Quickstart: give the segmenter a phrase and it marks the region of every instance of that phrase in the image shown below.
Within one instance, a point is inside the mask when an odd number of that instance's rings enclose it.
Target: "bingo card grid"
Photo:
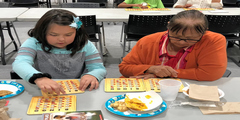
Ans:
[[[78,88],[80,84],[79,80],[77,79],[70,79],[72,80],[67,80],[55,81],[60,85],[61,85],[66,93],[67,94],[81,93],[85,92],[78,89]],[[42,91],[41,91],[43,96],[48,96],[57,95],[56,93],[50,94],[51,93],[46,93]],[[62,96],[62,93],[61,94]]]
[[[124,10],[129,11],[170,11],[170,9],[166,8],[150,8],[146,9],[134,8],[127,8]]]
[[[32,97],[32,99],[29,106],[27,113],[28,114],[41,114],[46,113],[63,112],[67,112],[76,111],[76,96],[74,95],[70,95],[66,96],[54,96],[48,97],[38,96]]]
[[[163,80],[163,79],[146,79],[148,80],[144,80],[145,88],[146,86],[146,91],[154,90],[156,92],[161,92],[159,83],[157,83],[161,80]],[[182,90],[184,87],[184,85],[182,84],[181,85],[179,89],[179,92],[184,92]],[[177,80],[181,82],[182,83],[181,81],[180,79],[175,79],[173,80]],[[164,79],[164,81],[165,80],[167,79]]]
[[[105,91],[108,92],[123,92],[130,91],[134,92],[139,91],[145,91],[145,89],[144,84],[142,79],[128,78],[106,78],[105,81]]]
[[[209,11],[214,10],[216,9],[210,8],[182,8],[185,10],[194,10],[205,11]]]

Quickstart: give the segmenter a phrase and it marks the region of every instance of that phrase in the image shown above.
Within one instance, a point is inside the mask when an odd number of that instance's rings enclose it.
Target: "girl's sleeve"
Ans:
[[[36,39],[32,38],[29,38],[23,43],[18,52],[14,62],[13,61],[12,67],[13,71],[15,71],[23,80],[28,81],[34,75],[32,74],[38,73],[42,73],[38,71],[33,67],[34,61],[36,54]]]
[[[106,74],[106,70],[104,66],[103,67],[103,63],[99,53],[95,46],[91,43],[93,42],[88,41],[88,42],[83,49],[84,49],[85,53],[86,51],[85,61],[87,72],[82,75],[82,76],[86,74],[92,75],[93,76],[97,78],[99,82],[103,79],[104,79],[107,73]]]
[[[173,6],[174,9],[175,7],[176,6],[181,5],[185,5],[186,4],[188,0],[177,0],[177,1]]]

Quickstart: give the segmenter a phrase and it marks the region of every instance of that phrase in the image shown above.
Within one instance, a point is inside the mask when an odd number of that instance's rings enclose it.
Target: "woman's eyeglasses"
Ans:
[[[168,36],[170,39],[170,40],[179,41],[183,40],[184,41],[188,43],[196,43],[201,40],[201,39],[203,35],[201,37],[199,40],[189,39],[182,39],[177,37],[169,36],[169,33]]]

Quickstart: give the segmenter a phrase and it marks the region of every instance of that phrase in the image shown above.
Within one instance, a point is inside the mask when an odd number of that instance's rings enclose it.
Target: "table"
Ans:
[[[102,22],[106,22],[110,21],[113,22],[124,21],[128,21],[129,14],[138,14],[145,15],[143,14],[150,15],[169,15],[174,14],[172,15],[184,10],[181,8],[170,8],[169,7],[170,11],[144,11],[146,12],[140,11],[127,11],[123,8],[62,8],[60,9],[65,9],[71,11],[77,15],[79,16],[84,15],[96,15],[96,17],[97,21]],[[17,18],[18,21],[38,21],[41,16],[48,11],[54,8],[32,8],[27,11],[19,16]],[[240,15],[240,8],[225,8],[222,10],[228,11],[228,13],[211,13],[208,11],[203,11],[204,14],[208,14],[227,15]]]
[[[92,110],[101,110],[105,119],[110,120],[124,120],[128,119],[135,120],[158,120],[161,118],[165,120],[222,120],[239,120],[240,116],[239,114],[213,115],[203,115],[199,109],[200,108],[190,106],[186,106],[171,108],[167,108],[167,110],[160,114],[152,117],[146,118],[129,118],[117,115],[111,113],[105,109],[105,103],[108,99],[118,95],[125,94],[123,93],[106,93],[104,90],[104,79],[100,84],[99,88],[90,92],[85,90],[85,93],[79,94],[75,94],[77,97],[77,111]],[[11,117],[16,118],[20,117],[24,120],[41,120],[42,115],[26,115],[28,106],[33,96],[42,96],[39,88],[26,82],[22,80],[15,80],[25,86],[25,91],[19,95],[7,99],[10,101],[8,106],[9,110],[8,112]],[[232,78],[230,77],[228,78],[222,78],[218,80],[210,82],[189,80],[181,79],[184,85],[186,86],[185,82],[188,82],[190,84],[206,85],[213,86],[218,86],[226,95],[220,101],[236,102],[240,102],[240,77],[236,77]],[[186,101],[192,101],[182,93],[178,93],[177,100]]]
[[[17,51],[17,46],[14,39],[13,38],[11,34],[11,32],[9,32],[9,34],[12,40],[12,42],[11,42],[5,46],[5,42],[3,33],[2,28],[1,22],[5,22],[6,20],[7,28],[8,29],[11,31],[9,26],[10,26],[10,23],[13,24],[10,22],[9,24],[9,20],[10,21],[16,21],[17,17],[24,12],[28,10],[28,8],[0,8],[0,29],[1,45],[1,61],[4,66],[6,64],[5,60],[5,56],[9,54],[10,53],[5,53],[5,49],[12,43],[14,43],[15,47],[15,48],[16,49],[11,52],[16,51]],[[12,26],[14,25],[11,25],[11,27]],[[14,29],[15,31],[15,28]],[[19,42],[19,39],[18,40]]]
[[[96,18],[97,22],[127,22],[129,17],[129,14],[150,15],[174,15],[179,12],[185,10],[181,8],[168,8],[171,10],[169,11],[127,11],[123,8],[59,8],[61,9],[65,9],[71,11],[77,15],[79,16],[90,15],[96,15]],[[46,14],[45,13],[54,8],[32,8],[30,9],[21,15],[16,19],[19,21],[38,21],[42,15]],[[226,8],[222,9],[225,10],[229,12],[230,13],[211,13],[208,11],[203,11],[204,14],[215,14],[224,15],[228,14],[231,15],[240,15],[240,8]],[[105,56],[107,50],[106,49],[105,41],[104,26],[102,27],[103,33],[103,47],[105,52],[103,52]]]
[[[0,15],[0,22],[7,21],[16,21],[18,16],[22,14],[23,13],[29,9],[27,8],[0,8],[0,12],[1,10]]]

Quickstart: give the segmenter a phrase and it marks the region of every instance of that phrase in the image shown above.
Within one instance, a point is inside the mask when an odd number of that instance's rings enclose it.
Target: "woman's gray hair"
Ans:
[[[208,28],[208,21],[205,15],[199,11],[197,10],[188,10],[180,12],[178,14],[171,18],[167,26],[167,27],[169,31],[178,33],[181,29],[183,35],[188,28],[192,28],[196,30],[199,33],[204,34],[205,32]],[[193,22],[194,23],[190,23],[183,20],[192,20]]]

